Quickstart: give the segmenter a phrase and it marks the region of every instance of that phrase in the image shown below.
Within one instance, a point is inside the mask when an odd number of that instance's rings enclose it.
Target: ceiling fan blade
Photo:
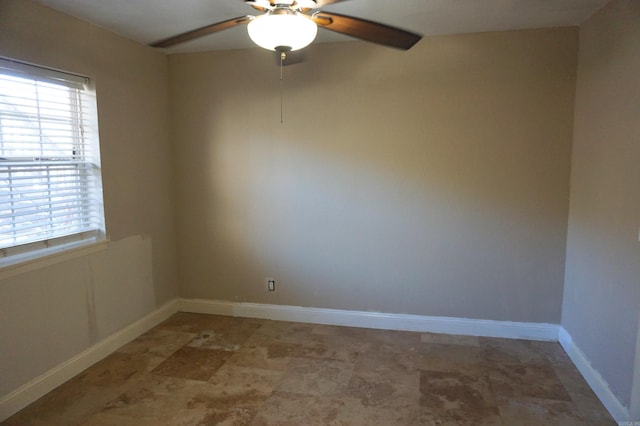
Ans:
[[[318,8],[326,6],[332,4],[342,2],[347,0],[311,0],[314,1],[316,3]]]
[[[272,8],[271,3],[267,0],[244,0],[245,3],[248,4],[255,9],[261,11],[265,11],[268,9]]]
[[[313,14],[311,17],[316,24],[326,29],[390,47],[408,50],[422,38],[421,35],[383,24],[367,20],[328,12],[320,11]]]
[[[329,5],[336,3],[342,2],[347,0],[296,0],[294,4],[302,13],[304,13],[310,10],[317,9]]]
[[[162,48],[169,47],[217,32],[247,23],[254,17],[251,16],[243,16],[219,22],[167,38],[150,44],[151,47],[158,47]]]

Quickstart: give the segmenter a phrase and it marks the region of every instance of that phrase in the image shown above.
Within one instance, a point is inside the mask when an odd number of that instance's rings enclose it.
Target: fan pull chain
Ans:
[[[283,62],[286,57],[286,53],[283,51],[284,52],[280,52],[280,89],[280,111],[281,125],[283,122],[283,87],[284,83],[283,72]]]

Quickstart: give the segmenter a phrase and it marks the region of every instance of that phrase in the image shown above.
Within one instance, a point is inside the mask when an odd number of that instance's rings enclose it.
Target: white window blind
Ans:
[[[97,137],[97,118],[94,92],[89,89],[87,78],[6,60],[0,59],[0,256],[5,257],[81,240],[95,239],[104,234],[104,225],[100,176],[99,148]]]

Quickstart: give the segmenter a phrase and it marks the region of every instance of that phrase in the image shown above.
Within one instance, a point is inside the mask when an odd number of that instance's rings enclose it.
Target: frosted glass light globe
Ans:
[[[278,49],[294,51],[308,46],[315,38],[317,34],[317,24],[310,19],[303,16],[296,12],[291,13],[279,14],[268,13],[256,17],[249,22],[247,27],[248,33],[253,42],[263,48],[270,50],[280,50]]]

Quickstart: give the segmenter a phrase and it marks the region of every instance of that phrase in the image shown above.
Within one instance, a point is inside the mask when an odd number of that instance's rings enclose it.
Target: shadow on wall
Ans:
[[[547,56],[536,63],[527,52],[496,35],[439,38],[405,53],[357,43],[313,46],[308,61],[285,69],[284,124],[279,123],[279,70],[253,51],[192,55],[172,59],[173,75],[195,74],[178,104],[177,129],[186,148],[180,159],[179,188],[198,208],[180,213],[184,296],[348,309],[556,323],[559,319],[566,225],[573,86],[573,62],[549,71]],[[560,31],[561,47],[546,46],[548,56],[565,56],[573,38]],[[280,284],[275,295],[264,292],[264,276],[274,276]],[[254,65],[232,74],[239,63],[247,63],[249,55]],[[559,41],[542,38],[544,45]]]

